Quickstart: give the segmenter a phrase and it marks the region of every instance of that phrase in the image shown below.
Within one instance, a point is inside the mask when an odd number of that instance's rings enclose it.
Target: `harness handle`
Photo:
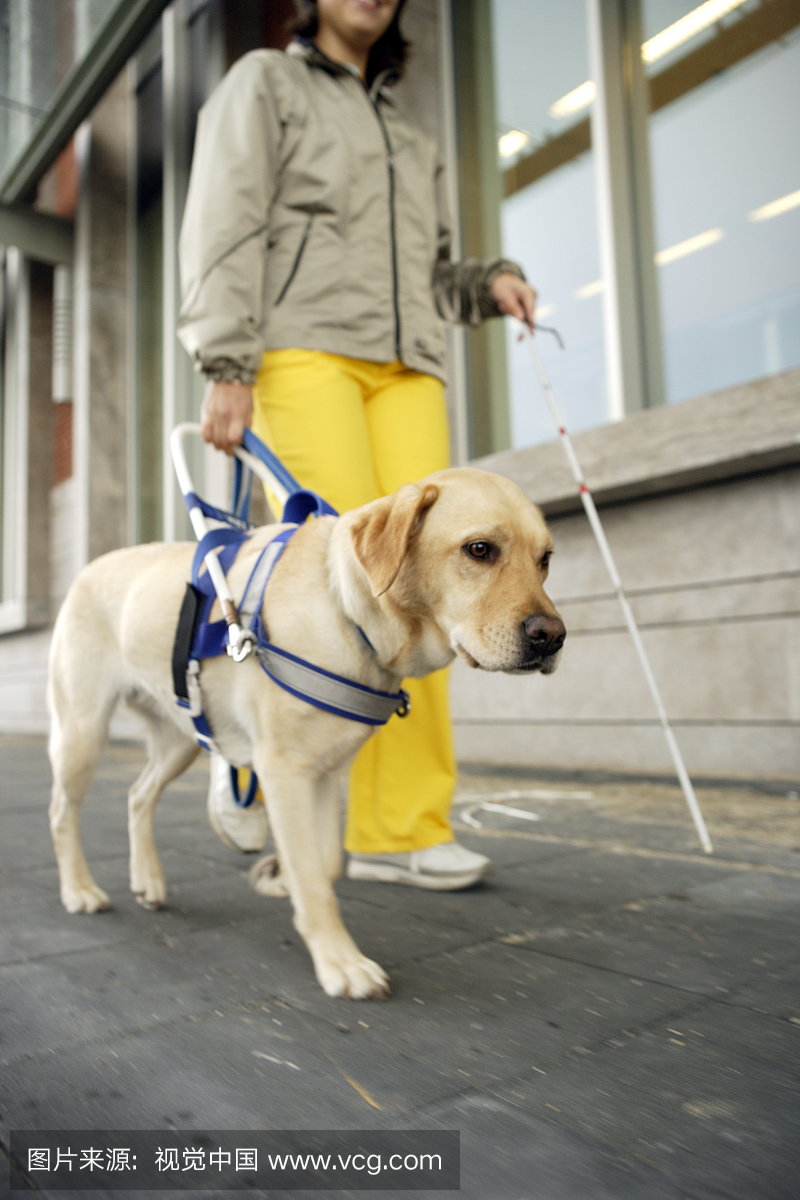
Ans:
[[[253,650],[253,639],[249,632],[242,629],[234,599],[218,559],[217,551],[219,544],[209,547],[204,555],[204,559],[222,608],[229,634],[228,649],[235,661],[241,661]],[[188,514],[196,536],[201,543],[210,531],[200,499],[195,493],[184,450],[184,438],[189,434],[200,434],[200,425],[184,423],[173,428],[170,439],[170,446],[177,477],[183,494],[187,501]]]
[[[234,509],[243,492],[243,482],[239,476],[238,470],[243,463],[248,466],[251,475],[254,470],[278,497],[282,505],[282,521],[286,523],[301,524],[310,516],[339,515],[337,511],[317,493],[304,489],[272,451],[248,428],[244,429],[242,446],[234,448],[237,470],[234,480]],[[246,518],[249,489],[247,499],[241,502],[238,511]],[[279,495],[281,487],[285,489],[285,499]]]
[[[232,451],[236,457],[270,487],[280,504],[284,506],[292,493],[302,491],[301,486],[248,427],[245,431],[242,446],[235,446]],[[195,496],[194,489],[184,449],[184,441],[187,436],[201,436],[201,426],[196,423],[184,422],[173,427],[170,439],[171,451],[180,488],[183,496]],[[199,539],[206,530],[198,531],[190,508],[190,517]],[[238,511],[237,516],[242,517],[242,513]]]
[[[210,531],[208,519],[239,529],[252,528],[246,518],[249,505],[249,484],[245,489],[241,464],[267,484],[281,505],[285,522],[300,524],[310,515],[338,515],[335,509],[315,493],[305,490],[267,446],[247,427],[244,432],[242,445],[232,448],[237,460],[234,482],[234,512],[227,513],[208,504],[195,492],[184,447],[186,436],[201,436],[200,424],[186,422],[173,427],[170,439],[171,451],[178,480],[195,534],[202,549],[202,557],[206,564],[228,628],[228,653],[239,663],[254,650],[255,641],[251,631],[243,627],[234,599],[218,560],[219,542],[208,538]]]

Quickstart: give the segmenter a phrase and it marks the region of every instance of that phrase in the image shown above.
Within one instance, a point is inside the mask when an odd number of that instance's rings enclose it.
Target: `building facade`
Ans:
[[[564,0],[409,0],[403,22],[415,52],[398,99],[443,148],[460,255],[505,254],[521,262],[539,295],[541,329],[536,342],[570,426],[690,771],[702,776],[792,779],[800,769],[800,0]],[[2,0],[0,202],[2,261],[2,509],[0,513],[0,731],[46,729],[46,661],[53,618],[71,580],[86,561],[122,544],[190,536],[166,446],[173,424],[197,417],[202,385],[174,335],[179,299],[176,247],[198,108],[232,61],[254,46],[285,44],[289,0]],[[509,323],[494,321],[477,331],[449,333],[449,400],[454,462],[473,461],[514,478],[546,512],[557,543],[549,587],[570,632],[561,668],[549,679],[493,676],[454,666],[451,692],[460,761],[571,771],[587,768],[657,774],[671,770],[662,732],[530,362]],[[226,501],[227,461],[198,447],[195,469],[209,499]],[[123,713],[114,729],[129,737],[134,729]]]

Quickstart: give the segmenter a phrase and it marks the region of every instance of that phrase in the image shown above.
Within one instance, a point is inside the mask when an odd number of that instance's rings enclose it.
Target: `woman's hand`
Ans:
[[[534,330],[534,312],[537,295],[536,291],[516,275],[510,272],[503,272],[495,277],[490,286],[491,293],[500,311],[505,315],[516,317],[527,325],[530,332]]]
[[[253,397],[252,388],[245,384],[213,381],[208,384],[201,407],[201,432],[204,440],[230,455],[234,446],[241,444],[245,427],[250,425],[253,412]]]

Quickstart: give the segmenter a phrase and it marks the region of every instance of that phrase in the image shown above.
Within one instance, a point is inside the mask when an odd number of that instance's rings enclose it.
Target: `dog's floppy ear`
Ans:
[[[414,532],[421,517],[435,503],[440,491],[433,483],[421,488],[414,484],[407,484],[393,495],[370,504],[364,514],[357,519],[352,528],[353,545],[357,559],[367,574],[374,596],[379,596],[389,588],[396,578]]]

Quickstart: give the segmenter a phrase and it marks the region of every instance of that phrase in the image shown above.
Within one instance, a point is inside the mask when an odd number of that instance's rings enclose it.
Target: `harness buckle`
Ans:
[[[400,689],[400,694],[402,698],[399,705],[395,711],[396,715],[401,718],[404,718],[409,715],[412,709],[411,699],[409,693],[404,689]]]
[[[227,654],[237,663],[244,661],[253,651],[256,646],[256,638],[250,630],[244,629],[237,623],[232,623],[228,628],[228,642],[226,648]]]

